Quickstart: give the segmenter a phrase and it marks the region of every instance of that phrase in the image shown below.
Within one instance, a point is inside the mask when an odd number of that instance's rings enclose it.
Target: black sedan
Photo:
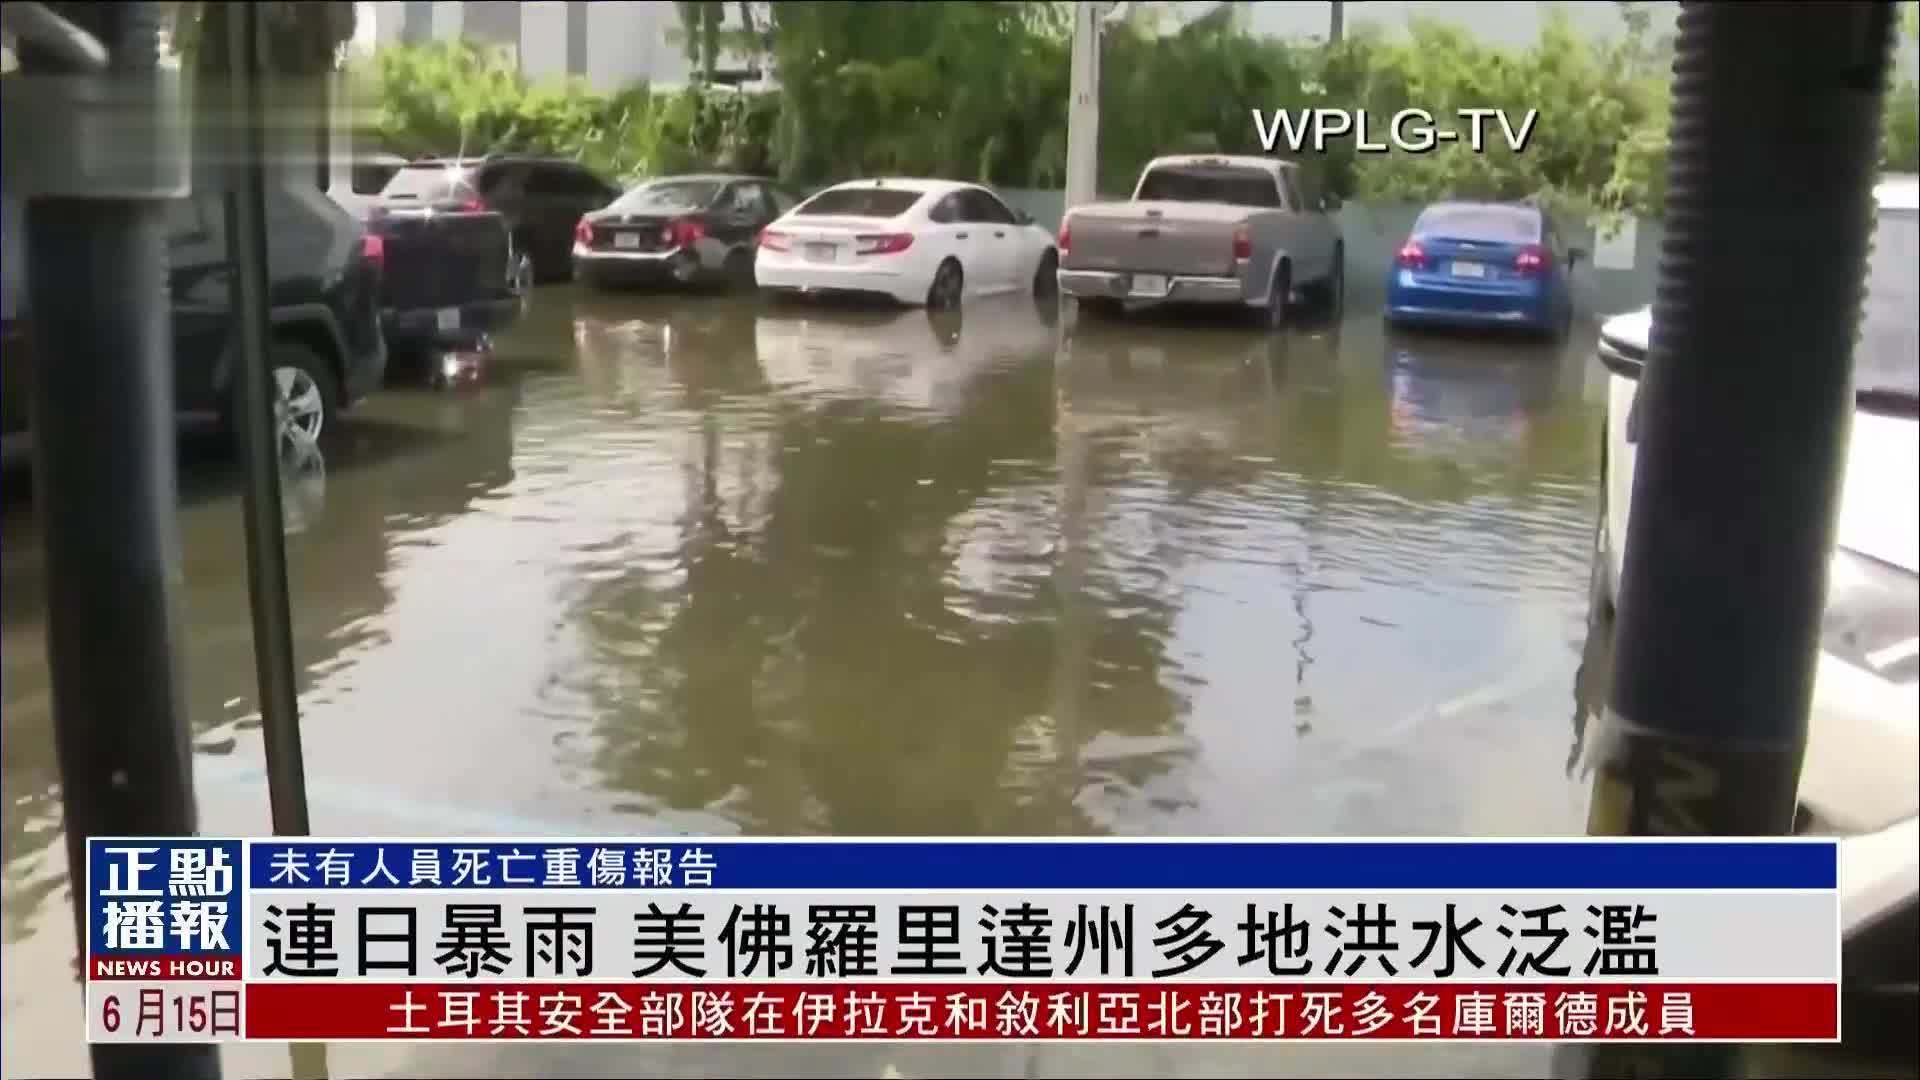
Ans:
[[[712,174],[659,178],[635,186],[606,207],[583,216],[576,227],[572,252],[575,275],[585,284],[600,286],[668,281],[682,285],[705,284],[752,285],[755,248],[760,231],[795,205],[795,197],[764,178],[740,175]]]

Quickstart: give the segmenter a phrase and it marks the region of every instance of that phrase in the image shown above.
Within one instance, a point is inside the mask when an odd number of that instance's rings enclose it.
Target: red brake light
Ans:
[[[1235,227],[1232,245],[1233,257],[1236,261],[1250,259],[1252,252],[1249,233],[1245,225]]]
[[[1424,250],[1418,242],[1409,240],[1400,248],[1396,258],[1397,264],[1402,267],[1416,269],[1426,267],[1426,255]]]
[[[1518,253],[1515,258],[1515,267],[1520,273],[1529,275],[1541,273],[1548,264],[1548,255],[1545,249],[1538,245],[1529,245]]]
[[[913,242],[913,235],[906,233],[862,235],[857,238],[856,254],[891,254],[907,250]]]
[[[461,211],[473,213],[485,212],[489,209],[486,203],[479,197],[475,196],[466,199],[461,206]]]
[[[706,235],[704,227],[698,220],[682,218],[674,221],[668,226],[670,238],[673,245],[679,247],[689,247]]]
[[[1070,222],[1063,217],[1058,233],[1056,246],[1058,255],[1065,256],[1070,252],[1071,243],[1070,230]]]
[[[784,234],[767,228],[760,233],[758,242],[760,247],[774,251],[789,251],[789,240]]]
[[[364,258],[378,265],[384,266],[384,239],[380,234],[368,233],[363,235],[362,246],[362,253]]]
[[[583,217],[577,223],[574,233],[574,239],[577,244],[587,247],[591,247],[595,239],[595,228],[591,221]]]

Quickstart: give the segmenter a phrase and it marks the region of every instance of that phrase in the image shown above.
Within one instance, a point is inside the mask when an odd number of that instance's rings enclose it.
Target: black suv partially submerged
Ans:
[[[269,184],[266,194],[271,341],[269,359],[283,435],[315,440],[332,427],[337,414],[383,384],[388,352],[378,316],[382,249],[350,215],[316,188]],[[176,403],[179,412],[231,414],[237,326],[230,300],[234,263],[228,243],[223,197],[218,193],[199,193],[169,204],[168,255]],[[29,347],[23,206],[6,199],[6,232],[4,336],[4,414],[7,458],[13,458],[30,446],[26,388],[33,364],[57,362],[57,357],[34,357]]]

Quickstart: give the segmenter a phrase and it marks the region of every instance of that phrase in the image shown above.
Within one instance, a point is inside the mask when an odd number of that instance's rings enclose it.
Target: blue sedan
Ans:
[[[1431,205],[1421,213],[1395,259],[1387,285],[1385,318],[1390,325],[1511,326],[1556,338],[1566,335],[1574,308],[1569,273],[1586,252],[1565,245],[1550,216],[1538,207],[1523,204],[1450,202]]]

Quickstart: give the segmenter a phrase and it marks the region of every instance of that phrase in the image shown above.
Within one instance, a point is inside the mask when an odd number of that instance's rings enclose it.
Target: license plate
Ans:
[[[1484,278],[1486,274],[1486,269],[1483,263],[1473,262],[1454,261],[1451,265],[1451,269],[1453,276],[1469,278]]]
[[[1164,275],[1143,274],[1134,276],[1131,283],[1131,294],[1135,296],[1148,297],[1164,297],[1169,291],[1168,278]]]
[[[637,249],[640,245],[640,236],[633,234],[621,234],[614,237],[614,247],[621,249]]]
[[[805,246],[805,253],[807,258],[812,261],[830,262],[834,260],[836,251],[835,245],[827,243],[810,243]]]
[[[443,308],[436,311],[436,320],[438,329],[442,331],[449,331],[459,329],[461,322],[461,317],[459,308]]]

